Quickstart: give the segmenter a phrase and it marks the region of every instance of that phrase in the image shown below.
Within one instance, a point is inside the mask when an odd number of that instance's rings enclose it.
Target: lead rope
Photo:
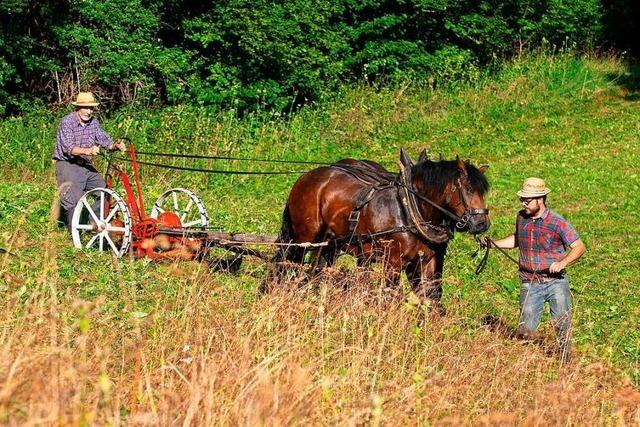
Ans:
[[[489,252],[491,247],[495,248],[512,262],[519,266],[519,262],[509,254],[502,248],[496,245],[494,241],[486,236],[488,244],[486,245],[484,254],[478,265],[475,270],[475,274],[478,275],[484,270],[488,261]],[[475,238],[479,245],[472,255],[472,258],[475,258],[483,248],[483,244],[480,239],[480,237],[476,234]]]

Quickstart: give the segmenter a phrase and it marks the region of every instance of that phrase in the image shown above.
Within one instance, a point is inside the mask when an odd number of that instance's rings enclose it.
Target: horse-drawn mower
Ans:
[[[72,219],[71,230],[73,242],[76,248],[96,248],[102,251],[111,251],[117,258],[129,254],[136,258],[145,257],[156,259],[195,259],[203,257],[210,246],[214,245],[239,253],[265,257],[261,252],[241,247],[245,243],[264,243],[275,242],[275,237],[235,234],[211,230],[205,205],[195,193],[185,188],[172,188],[164,192],[153,204],[148,215],[145,207],[135,147],[131,143],[128,148],[128,157],[133,175],[133,184],[130,176],[122,166],[116,165],[112,156],[108,157],[106,176],[107,187],[94,189],[87,192],[76,205]],[[124,198],[114,191],[113,186],[115,180],[119,180],[124,190]]]

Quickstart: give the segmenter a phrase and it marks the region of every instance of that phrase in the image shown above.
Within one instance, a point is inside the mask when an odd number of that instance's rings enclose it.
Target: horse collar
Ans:
[[[437,226],[425,220],[420,211],[416,198],[416,192],[413,188],[412,181],[412,176],[410,168],[406,168],[400,163],[400,172],[398,181],[398,191],[402,206],[415,234],[425,239],[429,242],[435,244],[445,243],[453,237],[452,233],[446,228]],[[431,204],[436,205],[433,202],[429,201]]]

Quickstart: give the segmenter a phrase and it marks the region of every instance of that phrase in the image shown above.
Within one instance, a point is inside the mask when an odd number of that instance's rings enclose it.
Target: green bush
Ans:
[[[525,49],[530,50],[543,44],[589,50],[603,42],[603,37],[619,40],[611,26],[631,28],[621,24],[629,7],[621,0],[480,0],[473,2],[462,0],[364,0],[294,0],[287,2],[232,0],[195,5],[183,0],[85,0],[77,3],[66,0],[5,0],[0,6],[0,115],[23,112],[30,99],[37,98],[48,104],[67,104],[79,89],[96,91],[107,106],[193,103],[246,110],[269,109],[286,112],[304,103],[332,95],[341,83],[382,83],[408,80],[436,84],[476,78],[478,69]]]

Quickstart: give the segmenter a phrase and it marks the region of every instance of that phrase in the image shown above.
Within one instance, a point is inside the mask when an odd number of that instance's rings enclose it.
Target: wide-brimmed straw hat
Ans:
[[[94,96],[91,92],[79,92],[76,99],[72,104],[73,105],[79,107],[94,107],[99,105]]]
[[[548,194],[551,190],[545,186],[545,181],[539,178],[532,177],[525,179],[525,180],[521,189],[517,193],[518,197],[529,198],[535,198],[544,196]]]

